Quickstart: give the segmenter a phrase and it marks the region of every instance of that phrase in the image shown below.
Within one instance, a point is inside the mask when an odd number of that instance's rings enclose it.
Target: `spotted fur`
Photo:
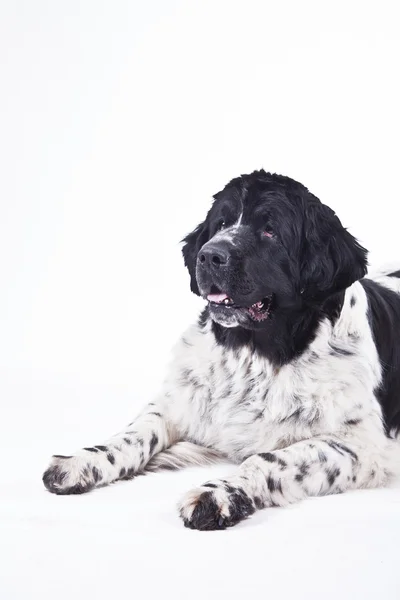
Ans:
[[[325,297],[312,328],[296,353],[284,352],[279,360],[263,349],[274,341],[263,340],[260,348],[245,329],[225,327],[206,308],[197,322],[186,331],[175,347],[169,373],[159,396],[143,410],[128,427],[102,444],[86,448],[71,456],[55,455],[43,478],[46,489],[57,494],[79,494],[120,479],[130,479],[146,470],[181,468],[188,464],[208,464],[224,456],[239,465],[233,476],[208,482],[188,492],[179,505],[179,512],[186,527],[203,530],[225,529],[248,517],[261,508],[286,505],[313,496],[340,493],[351,489],[384,486],[398,470],[400,452],[392,431],[396,432],[400,410],[399,389],[400,346],[397,335],[400,312],[400,281],[397,270],[351,283],[345,280],[344,290],[334,290],[336,301],[329,304]],[[192,288],[198,294],[197,278],[192,274]],[[390,339],[384,333],[384,328],[393,330]],[[393,329],[393,318],[398,316],[397,329]],[[200,226],[196,231],[196,239],[202,235]],[[200,243],[200,249],[208,241],[204,237]]]

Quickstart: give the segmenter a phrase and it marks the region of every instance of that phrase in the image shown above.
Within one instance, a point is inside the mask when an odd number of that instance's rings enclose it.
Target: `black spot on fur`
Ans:
[[[267,481],[267,485],[270,492],[273,493],[277,491],[281,493],[282,493],[281,481],[273,478],[272,476],[268,476]]]
[[[259,456],[263,459],[268,462],[277,462],[277,456],[269,452],[267,453],[259,453],[258,456]]]
[[[358,425],[361,421],[361,419],[350,419],[345,421],[345,425],[350,426],[354,426]]]
[[[152,456],[155,447],[158,443],[158,436],[154,433],[153,433],[150,441],[149,448],[149,452]]]
[[[332,468],[326,470],[327,477],[329,486],[333,486],[334,483],[339,476],[341,472],[339,468]]]
[[[132,440],[130,438],[124,437],[123,440],[124,440],[126,444],[130,445],[132,444]]]
[[[269,452],[267,453],[259,453],[258,456],[261,456],[260,457],[268,462],[277,463],[281,468],[281,470],[284,470],[287,466],[287,465],[286,461],[279,457],[275,454]]]
[[[327,461],[327,456],[322,450],[318,449],[318,458],[321,463],[326,463]]]
[[[120,469],[119,476],[121,478],[125,477],[126,473],[126,469],[123,467]]]
[[[225,488],[227,492],[231,494],[236,492],[237,488],[235,488],[228,484],[225,484]]]
[[[107,452],[108,451],[108,447],[103,445],[97,445],[94,447],[101,451]]]
[[[91,452],[97,453],[99,450],[97,448],[91,447],[85,447],[84,450]]]
[[[326,443],[340,454],[343,455],[347,454],[350,455],[354,462],[358,462],[358,457],[356,453],[349,448],[343,444],[335,441],[333,440],[328,440],[330,441],[326,441]]]
[[[395,271],[389,274],[390,277],[393,277],[400,278],[400,270],[396,271]]]
[[[150,415],[154,415],[158,417],[162,417],[161,413],[157,412],[150,412],[146,414]]]
[[[70,455],[53,455],[54,458],[68,459],[73,457]]]
[[[102,473],[98,468],[94,467],[92,467],[92,473],[95,484],[96,483],[102,480]]]
[[[309,474],[309,464],[306,463],[306,461],[303,461],[299,466],[299,472],[304,476]]]
[[[254,417],[254,421],[256,421],[262,419],[264,415],[264,410],[261,410],[257,411],[257,412]]]
[[[263,501],[260,497],[256,496],[254,498],[254,502],[257,509],[262,509],[264,507],[264,503]]]
[[[356,302],[356,298],[355,296],[351,296],[350,302],[350,306],[353,307],[355,306]]]
[[[348,350],[350,349],[343,348],[331,342],[329,342],[329,344],[331,348],[330,355],[335,356],[339,356],[337,355],[344,356],[353,356],[355,352]]]
[[[302,483],[304,479],[304,475],[301,473],[297,473],[295,476],[295,480],[300,483]]]
[[[108,453],[107,456],[108,461],[113,465],[115,464],[115,458],[113,454],[112,453]]]
[[[202,485],[204,486],[202,487],[217,488],[217,485],[212,483],[206,483]]]

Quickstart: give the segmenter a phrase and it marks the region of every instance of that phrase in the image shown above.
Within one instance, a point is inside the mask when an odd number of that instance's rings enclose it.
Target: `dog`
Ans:
[[[56,494],[79,494],[118,480],[130,479],[143,472],[210,464],[224,458],[240,465],[231,477],[209,481],[185,494],[179,505],[179,513],[186,527],[201,530],[216,530],[233,526],[261,508],[286,505],[313,496],[341,493],[347,490],[385,486],[395,474],[400,457],[396,436],[400,428],[400,270],[387,271],[367,279],[367,252],[342,225],[338,217],[303,185],[287,177],[260,170],[231,180],[216,196],[204,221],[184,238],[182,251],[192,291],[208,303],[195,324],[189,328],[176,345],[172,364],[161,392],[125,430],[100,445],[85,448],[70,456],[54,455],[42,479],[47,490]]]

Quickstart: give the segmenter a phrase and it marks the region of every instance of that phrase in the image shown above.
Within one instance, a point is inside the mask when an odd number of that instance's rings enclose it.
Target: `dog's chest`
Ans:
[[[242,355],[240,359],[227,355],[218,363],[211,363],[206,388],[199,386],[192,397],[192,409],[197,417],[191,420],[189,434],[195,441],[215,448],[239,459],[246,455],[271,447],[284,446],[296,440],[309,436],[313,424],[319,416],[319,403],[317,393],[313,394],[312,390],[313,386],[310,378],[293,374],[293,369],[285,367],[277,370],[265,361]]]
[[[180,353],[176,377],[179,381],[180,413],[185,415],[182,424],[189,438],[200,444],[210,446],[240,460],[253,453],[286,446],[296,441],[320,434],[337,430],[345,420],[357,418],[367,410],[370,399],[365,395],[368,384],[368,364],[364,359],[343,360],[343,355],[334,356],[317,353],[311,349],[300,359],[280,368],[275,368],[265,359],[244,348],[237,352],[223,348],[217,345],[211,335],[196,336],[195,352],[191,352],[185,343]],[[356,404],[352,400],[355,396],[361,400]]]

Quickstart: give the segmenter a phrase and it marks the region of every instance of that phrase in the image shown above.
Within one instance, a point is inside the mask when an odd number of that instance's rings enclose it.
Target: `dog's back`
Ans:
[[[367,295],[369,310],[369,319],[380,360],[382,368],[382,381],[380,389],[376,392],[383,408],[387,432],[396,435],[400,429],[400,300],[400,268],[396,270],[390,269],[384,269],[361,281],[363,287]]]

